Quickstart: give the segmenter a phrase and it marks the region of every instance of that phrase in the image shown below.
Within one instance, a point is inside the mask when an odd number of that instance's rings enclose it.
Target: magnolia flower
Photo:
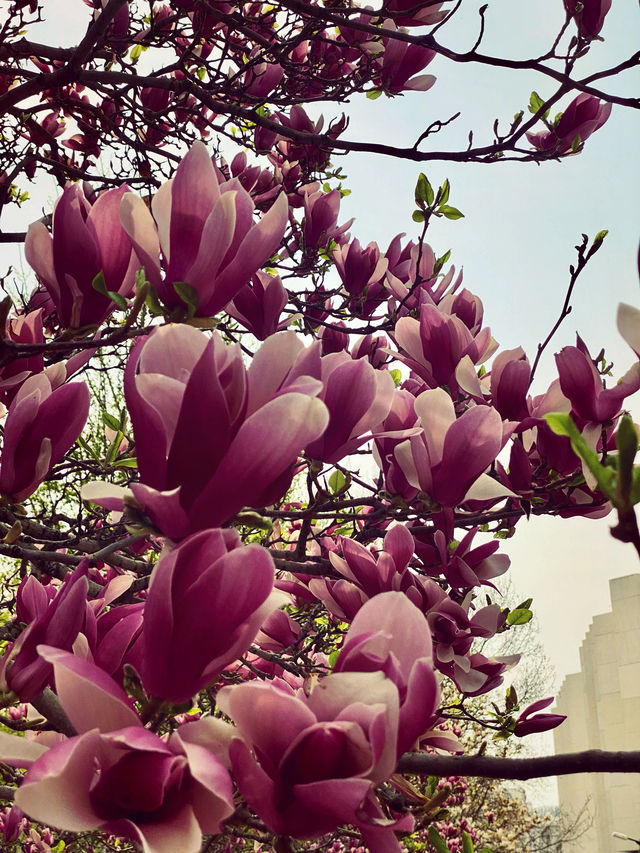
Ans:
[[[279,604],[272,594],[274,571],[273,561],[266,550],[257,545],[242,546],[236,530],[206,530],[187,538],[158,562],[153,571],[144,611],[141,672],[143,683],[149,693],[177,704],[189,699],[213,680],[229,664],[246,651],[266,617]]]
[[[488,406],[473,406],[457,418],[450,395],[440,387],[420,394],[415,401],[415,409],[423,431],[398,443],[393,451],[396,463],[412,487],[429,495],[432,500],[446,507],[454,507],[468,500],[494,500],[512,493],[483,471],[496,459],[506,439],[501,418],[497,411]]]
[[[106,293],[113,292],[124,298],[130,295],[134,285],[135,272],[140,265],[129,240],[119,221],[119,210],[122,200],[133,195],[126,186],[103,192],[92,205],[86,199],[80,184],[67,184],[62,195],[56,203],[53,215],[53,237],[42,222],[35,222],[29,227],[25,243],[25,256],[53,300],[61,327],[76,329],[102,323],[114,308],[115,304]],[[95,288],[94,283],[102,273],[102,285]]]
[[[123,690],[99,668],[75,655],[42,645],[37,650],[54,669],[57,695],[77,735],[69,738],[57,737],[53,746],[0,733],[0,759],[13,766],[30,768],[15,796],[16,805],[32,819],[72,832],[99,831],[128,838],[140,844],[143,853],[198,853],[204,834],[219,833],[221,822],[234,811],[231,779],[219,755],[224,755],[231,731],[221,720],[199,720],[182,727],[164,739],[144,728]]]
[[[608,120],[612,108],[610,103],[602,103],[595,97],[582,92],[570,103],[553,129],[534,133],[527,133],[528,140],[536,149],[553,154],[563,154],[569,152],[577,141],[582,143]]]
[[[218,705],[236,724],[236,736],[228,747],[234,778],[244,798],[273,832],[298,838],[313,838],[331,831],[345,823],[360,828],[370,851],[401,851],[392,830],[386,825],[373,788],[392,774],[395,768],[399,705],[397,687],[380,672],[342,672],[323,678],[308,695],[296,693],[283,681],[251,682],[223,689],[218,694]]]
[[[142,199],[132,194],[125,199],[120,209],[121,221],[162,303],[169,308],[185,308],[185,302],[180,295],[182,284],[188,284],[195,294],[195,311],[198,316],[212,316],[231,301],[252,276],[278,249],[288,221],[287,196],[282,192],[269,210],[258,222],[253,222],[254,201],[236,178],[221,184],[205,144],[196,140],[178,168],[175,176],[160,187],[152,202],[153,218]],[[160,251],[164,261],[164,275],[160,266]]]
[[[245,506],[262,507],[273,503],[287,493],[300,452],[323,433],[329,420],[326,406],[316,396],[323,386],[318,380],[303,375],[280,387],[296,353],[288,345],[296,336],[292,333],[275,342],[278,358],[260,358],[263,349],[273,354],[272,338],[259,350],[249,371],[244,366],[239,346],[227,347],[218,333],[209,338],[192,327],[182,325],[162,327],[134,346],[125,371],[124,392],[134,431],[140,482],[130,487],[135,500],[158,529],[175,541],[197,531],[221,525]],[[108,508],[121,510],[127,491],[94,483],[83,491],[83,496]],[[258,373],[259,381],[251,382]]]
[[[0,493],[8,496],[14,501],[23,501],[32,494],[78,438],[87,420],[89,409],[89,392],[85,383],[70,383],[55,387],[52,381],[57,374],[45,372],[28,377],[23,383],[12,401],[4,427],[4,435],[0,463]]]
[[[574,19],[577,25],[580,36],[590,39],[595,38],[600,32],[604,24],[604,20],[612,5],[612,0],[564,0],[564,4],[567,11]]]

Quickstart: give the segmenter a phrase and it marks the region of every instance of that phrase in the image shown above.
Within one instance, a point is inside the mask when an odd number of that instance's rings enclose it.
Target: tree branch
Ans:
[[[454,757],[426,754],[408,753],[401,758],[398,767],[398,772],[440,776],[471,776],[498,779],[525,780],[536,778],[584,773],[640,773],[640,751],[612,752],[597,750],[588,750],[581,752],[531,758],[497,758],[482,756],[466,756]]]

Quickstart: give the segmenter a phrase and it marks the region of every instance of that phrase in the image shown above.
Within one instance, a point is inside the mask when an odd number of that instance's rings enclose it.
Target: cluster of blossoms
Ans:
[[[640,360],[611,389],[581,338],[556,355],[557,377],[543,394],[529,393],[534,371],[523,349],[500,350],[484,320],[482,301],[428,244],[395,237],[386,249],[351,238],[326,149],[315,143],[323,128],[300,105],[278,110],[280,100],[342,97],[365,80],[372,94],[428,90],[435,79],[424,71],[437,52],[408,38],[412,28],[436,25],[448,15],[443,4],[390,0],[382,18],[358,11],[342,27],[298,28],[292,13],[250,2],[242,6],[242,28],[230,3],[177,1],[155,6],[144,23],[133,3],[122,3],[98,35],[113,62],[133,45],[130,61],[165,37],[177,53],[180,69],[153,76],[131,96],[143,113],[136,135],[157,152],[177,120],[199,131],[172,175],[146,197],[125,183],[97,193],[88,183],[66,183],[49,222],[34,222],[26,234],[25,255],[39,282],[19,311],[4,305],[0,397],[6,410],[0,454],[0,553],[23,560],[10,592],[12,617],[3,629],[0,683],[6,725],[27,735],[0,734],[0,756],[16,802],[0,821],[6,843],[30,834],[28,851],[51,848],[53,834],[38,835],[30,820],[73,833],[96,831],[140,845],[145,853],[197,853],[205,836],[229,840],[244,822],[262,834],[311,841],[350,826],[371,853],[400,851],[402,836],[429,830],[404,794],[397,764],[407,751],[461,751],[461,743],[444,725],[440,683],[450,679],[464,701],[497,688],[518,657],[487,657],[478,644],[510,628],[494,582],[510,568],[498,538],[531,512],[596,518],[610,512],[610,491],[579,449],[603,456],[613,449],[626,398],[640,388]],[[121,104],[85,91],[62,75],[64,108],[35,111],[27,123],[30,144],[52,146],[51,163],[73,168],[100,153],[100,133],[121,132]],[[256,120],[240,134],[268,165],[243,152],[228,162],[211,154],[204,142],[217,116],[217,99],[198,104],[190,89],[193,76],[214,78],[221,76],[217,97]],[[609,106],[581,93],[554,124],[528,136],[536,157],[572,152],[608,118]],[[521,736],[562,723],[545,699],[497,714],[503,733]],[[107,449],[92,416],[89,382],[97,374],[118,376],[107,413]],[[599,34],[608,3],[566,4],[584,44]],[[29,57],[50,82],[42,103],[59,103],[64,51],[49,62]],[[632,308],[622,309],[619,328],[638,356],[640,321]],[[442,187],[438,202],[418,195],[424,213],[457,216]],[[568,414],[579,441],[550,427],[550,413]],[[58,494],[46,524],[34,517],[36,502]],[[378,468],[374,478],[356,466],[368,447]],[[18,71],[0,75],[4,94],[21,85]],[[336,142],[347,126],[339,119],[323,135]],[[463,836],[440,826],[454,851]]]

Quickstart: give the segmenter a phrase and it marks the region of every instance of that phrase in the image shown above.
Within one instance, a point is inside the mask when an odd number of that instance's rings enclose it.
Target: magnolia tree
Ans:
[[[272,4],[182,0],[153,5],[142,0],[66,1],[63,13],[86,18],[86,34],[75,47],[61,48],[30,38],[60,3],[14,0],[3,5],[0,45],[2,225],[41,174],[53,175],[61,189],[52,211],[22,233],[2,228],[0,241],[22,243],[33,277],[24,284],[5,278],[0,369],[4,422],[0,466],[0,554],[4,556],[0,739],[4,843],[26,851],[139,849],[151,853],[254,849],[473,850],[478,839],[462,826],[443,840],[443,783],[449,777],[523,778],[582,770],[640,771],[638,755],[597,754],[513,760],[463,755],[470,699],[492,694],[480,723],[501,737],[522,736],[560,724],[546,697],[521,708],[513,690],[494,694],[518,656],[489,658],[477,644],[530,619],[530,600],[511,610],[500,605],[499,578],[510,568],[499,541],[530,513],[597,518],[616,511],[614,535],[640,548],[633,506],[640,498],[636,428],[623,412],[626,398],[640,387],[640,361],[614,387],[605,387],[606,364],[579,341],[557,354],[557,380],[531,394],[542,343],[532,364],[523,349],[499,350],[484,320],[482,302],[425,240],[433,217],[459,218],[446,180],[439,188],[417,176],[413,240],[400,233],[386,246],[360,244],[339,212],[344,189],[331,152],[368,151],[419,160],[554,162],[575,153],[607,121],[612,106],[640,106],[599,86],[639,62],[638,54],[581,79],[578,65],[605,34],[610,0],[564,0],[565,22],[545,55],[522,62],[482,53],[486,6],[480,9],[476,42],[465,54],[446,47],[447,25],[461,4],[391,0],[376,8],[287,0]],[[433,141],[447,120],[435,121],[405,148],[352,139],[333,107],[362,92],[373,98],[427,90],[453,61],[535,71],[554,93],[526,96],[523,110],[481,145],[437,152]],[[640,352],[640,311],[622,306],[619,329],[636,353]],[[580,244],[560,324],[578,276],[605,237]],[[318,100],[331,118],[311,118]]]

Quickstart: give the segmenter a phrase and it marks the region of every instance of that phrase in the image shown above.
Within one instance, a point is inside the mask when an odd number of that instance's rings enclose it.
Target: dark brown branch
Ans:
[[[439,776],[470,776],[487,778],[521,780],[582,773],[640,773],[640,751],[612,752],[596,750],[531,758],[497,758],[482,756],[465,756],[455,757],[410,753],[404,755],[400,760],[398,767],[399,772]]]

